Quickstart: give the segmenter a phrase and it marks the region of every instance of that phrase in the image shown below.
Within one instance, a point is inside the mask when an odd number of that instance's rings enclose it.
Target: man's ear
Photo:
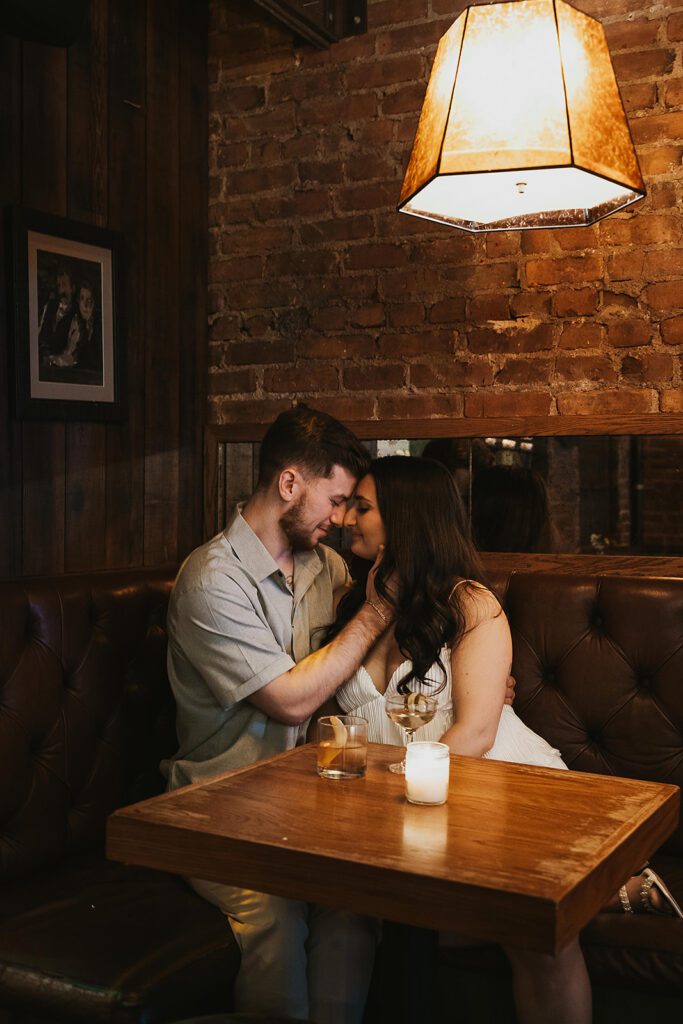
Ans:
[[[294,500],[299,496],[302,480],[300,472],[294,467],[287,467],[281,471],[278,480],[278,493],[281,500],[288,503]]]

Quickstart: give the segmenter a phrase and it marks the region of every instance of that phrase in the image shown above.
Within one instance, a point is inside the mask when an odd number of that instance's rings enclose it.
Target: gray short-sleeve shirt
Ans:
[[[238,767],[289,749],[303,738],[307,723],[291,727],[268,717],[248,701],[249,696],[292,667],[319,645],[333,617],[333,591],[348,582],[348,571],[341,557],[325,545],[294,555],[294,592],[290,590],[278,565],[242,516],[239,508],[228,528],[188,556],[181,568],[170,599],[168,617],[168,673],[177,706],[178,753],[161,767],[167,773],[170,789]]]

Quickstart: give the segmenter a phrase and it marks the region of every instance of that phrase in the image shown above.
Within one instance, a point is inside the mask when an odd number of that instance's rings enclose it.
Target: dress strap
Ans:
[[[450,593],[448,598],[449,602],[450,602],[456,590],[462,585],[466,583],[473,583],[473,581],[464,578],[457,581],[454,585]]]

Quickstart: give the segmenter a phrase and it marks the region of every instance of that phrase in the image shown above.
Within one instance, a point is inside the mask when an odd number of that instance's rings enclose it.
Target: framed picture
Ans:
[[[14,411],[18,418],[85,420],[121,419],[125,412],[123,334],[121,328],[120,287],[120,236],[108,230],[25,209],[13,208],[10,217],[10,310],[12,314]]]

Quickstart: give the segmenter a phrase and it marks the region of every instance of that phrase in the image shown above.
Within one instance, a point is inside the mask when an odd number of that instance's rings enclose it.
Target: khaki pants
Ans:
[[[380,922],[373,918],[198,879],[187,879],[195,891],[225,912],[241,952],[241,966],[235,985],[235,1011],[284,1015],[321,1024],[361,1024],[381,927]]]

